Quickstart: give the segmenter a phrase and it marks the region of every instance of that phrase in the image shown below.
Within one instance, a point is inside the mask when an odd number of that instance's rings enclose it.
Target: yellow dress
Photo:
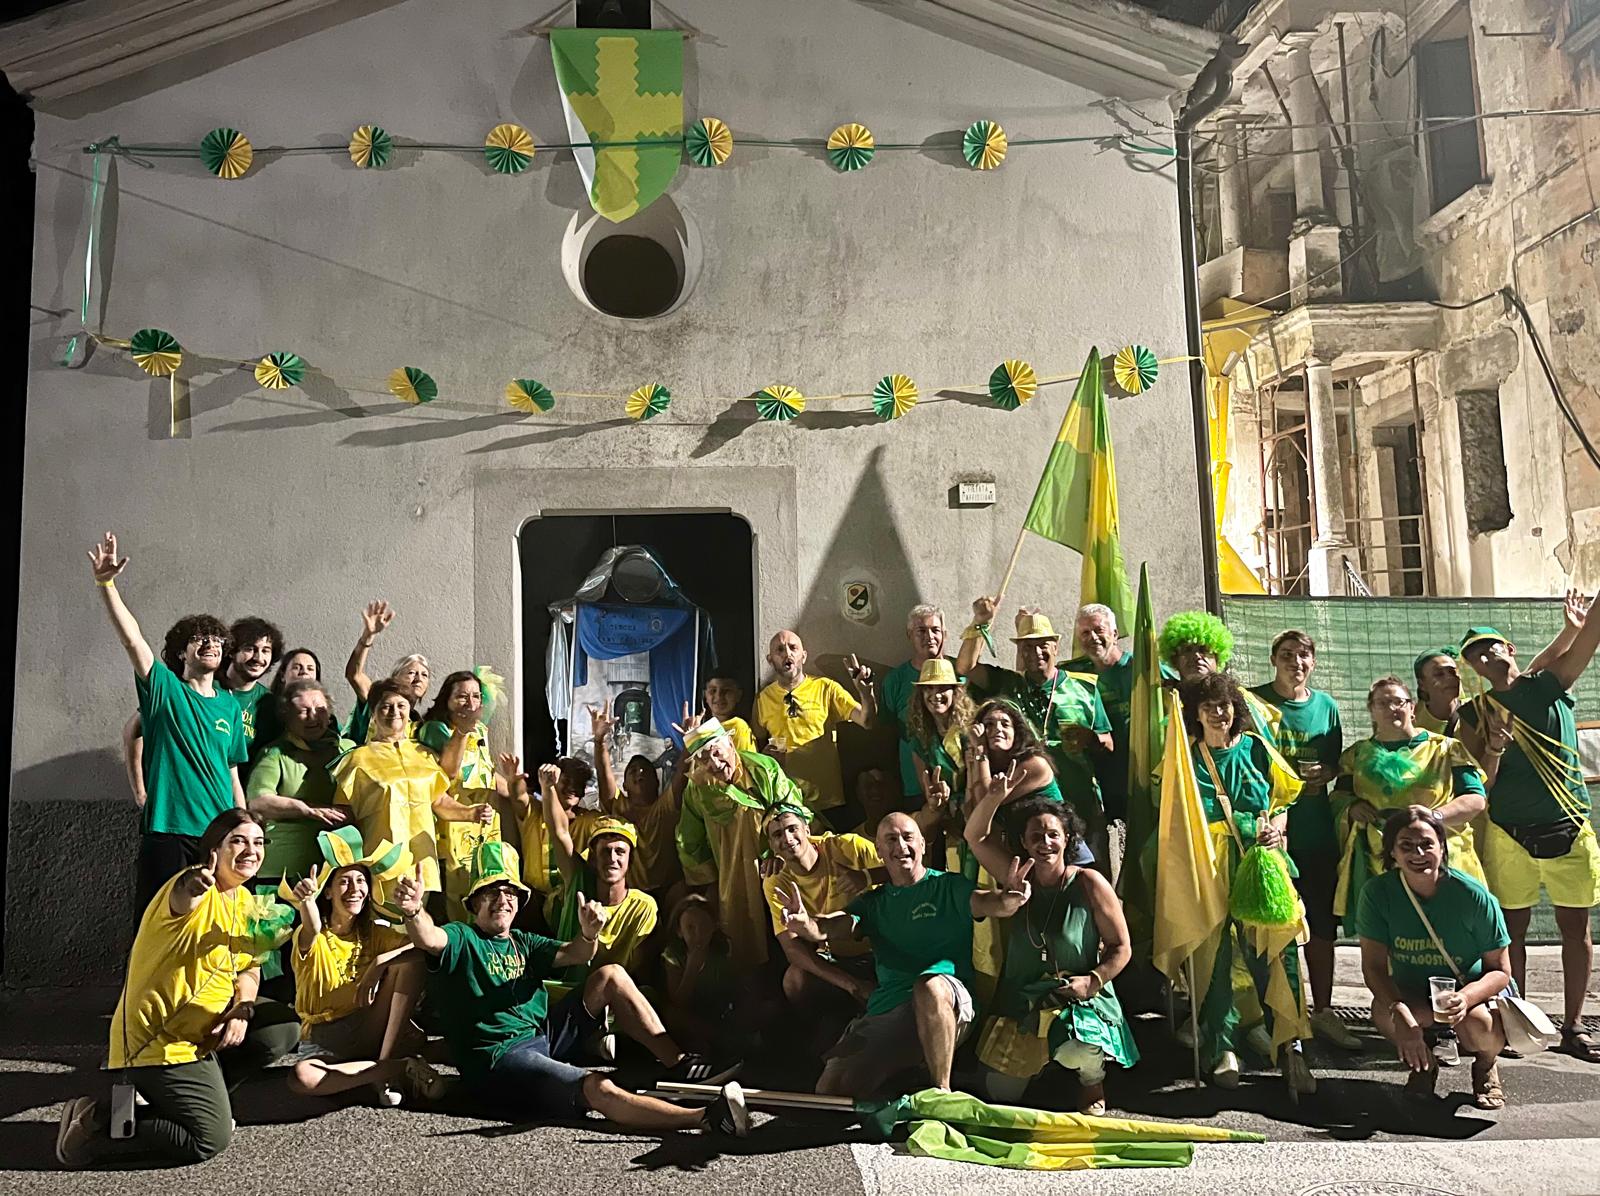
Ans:
[[[432,753],[409,738],[396,742],[371,742],[350,752],[340,760],[335,773],[335,803],[350,807],[353,821],[362,833],[364,849],[371,853],[383,839],[403,847],[402,865],[396,875],[411,875],[417,863],[422,865],[423,888],[427,892],[440,892],[441,886],[433,803],[449,793],[449,782]],[[377,884],[377,901],[388,901],[395,881]]]
[[[502,841],[501,818],[497,810],[488,825],[473,821],[450,821],[436,817],[436,835],[443,891],[446,895],[448,917],[452,920],[470,920],[463,901],[470,884],[473,853],[481,843]],[[459,774],[450,783],[449,796],[463,805],[492,804],[496,791],[495,762],[488,743],[488,729],[481,721],[466,738]],[[452,735],[450,727],[439,721],[428,721],[418,730],[416,738],[438,758]]]
[[[391,927],[374,926],[365,949],[355,938],[345,938],[324,927],[313,940],[310,949],[302,955],[298,948],[298,930],[292,960],[295,983],[295,1008],[302,1025],[301,1039],[308,1040],[314,1025],[337,1020],[355,1011],[358,994],[357,983],[374,958],[405,944],[407,936]]]
[[[1482,774],[1477,762],[1458,740],[1427,730],[1419,732],[1409,743],[1385,745],[1373,738],[1363,739],[1345,750],[1340,760],[1340,775],[1354,790],[1342,789],[1333,795],[1335,819],[1344,845],[1333,911],[1341,917],[1354,914],[1363,880],[1383,873],[1382,824],[1359,825],[1347,815],[1355,799],[1366,801],[1382,814],[1417,804],[1435,810],[1457,797],[1456,771],[1467,770],[1479,780],[1475,790],[1483,793]],[[1449,866],[1488,886],[1477,850],[1472,824],[1448,829]],[[1461,791],[1475,791],[1470,784]]]

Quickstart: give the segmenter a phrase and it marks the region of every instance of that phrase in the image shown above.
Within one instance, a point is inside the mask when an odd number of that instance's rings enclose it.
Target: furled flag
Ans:
[[[1133,604],[1121,550],[1115,471],[1098,349],[1091,349],[1023,525],[1043,537],[1072,548],[1082,553],[1081,602],[1105,604],[1115,612],[1120,627],[1131,625]]]
[[[552,29],[551,53],[572,143],[581,143],[573,150],[594,210],[614,222],[623,221],[649,205],[665,191],[675,175],[683,154],[683,71],[682,32],[673,30]]]
[[[1163,689],[1147,566],[1142,564],[1133,634],[1133,684],[1129,709],[1129,762],[1126,852],[1117,884],[1124,903],[1136,956],[1148,961],[1154,925],[1155,895],[1155,861],[1158,800],[1158,769],[1163,758]]]
[[[1198,1003],[1209,990],[1214,954],[1199,950],[1223,926],[1228,916],[1228,885],[1221,870],[1228,861],[1219,860],[1209,830],[1177,693],[1169,690],[1165,695],[1167,727],[1162,769],[1156,874],[1153,961],[1157,969],[1174,981],[1182,975],[1184,962],[1195,956],[1197,968],[1190,1000]]]

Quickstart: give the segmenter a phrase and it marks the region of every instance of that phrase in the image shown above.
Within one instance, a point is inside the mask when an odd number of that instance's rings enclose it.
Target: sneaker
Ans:
[[[1342,1020],[1330,1009],[1323,1009],[1312,1012],[1309,1017],[1310,1026],[1314,1036],[1340,1049],[1353,1052],[1362,1050],[1361,1041],[1348,1029]]]
[[[1263,1059],[1269,1061],[1273,1060],[1275,1053],[1273,1049],[1271,1038],[1263,1023],[1257,1023],[1248,1030],[1244,1037],[1244,1046],[1253,1053]]]
[[[742,1088],[735,1081],[723,1084],[717,1098],[705,1109],[703,1125],[707,1131],[720,1136],[742,1138],[749,1134],[750,1119]]]
[[[705,1056],[686,1052],[679,1060],[667,1069],[663,1079],[674,1082],[713,1085],[722,1084],[736,1075],[742,1067],[742,1060],[736,1059],[715,1063]]]
[[[407,1061],[402,1081],[404,1089],[409,1093],[412,1099],[428,1103],[436,1103],[442,1100],[448,1092],[449,1080],[424,1060],[417,1058],[412,1058]]]
[[[1224,1051],[1211,1073],[1211,1082],[1220,1088],[1235,1089],[1239,1087],[1241,1070],[1240,1061],[1237,1055],[1231,1051]]]
[[[602,1033],[594,1037],[592,1044],[593,1053],[603,1063],[615,1063],[617,1056],[617,1041],[615,1033]]]
[[[84,1096],[67,1101],[61,1115],[55,1149],[56,1158],[64,1169],[79,1169],[88,1166],[95,1156],[94,1144],[102,1129],[97,1123],[99,1110],[94,1098]]]
[[[1297,1100],[1300,1095],[1314,1094],[1317,1089],[1316,1079],[1305,1061],[1301,1052],[1286,1046],[1281,1053],[1280,1062],[1280,1071],[1289,1089],[1292,1100]]]
[[[380,1086],[376,1089],[375,1102],[378,1108],[392,1108],[399,1107],[402,1103],[403,1098],[401,1092],[393,1086],[385,1084]]]

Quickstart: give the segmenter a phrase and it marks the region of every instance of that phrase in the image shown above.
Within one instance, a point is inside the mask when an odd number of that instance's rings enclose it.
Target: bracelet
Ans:
[[[106,588],[114,588],[115,577],[104,580],[95,579],[95,585]]]
[[[971,623],[962,632],[961,639],[964,641],[981,637],[985,635],[990,629],[990,623]]]
[[[580,931],[580,937],[591,944],[599,942],[599,938],[598,934],[592,937],[584,934]]]

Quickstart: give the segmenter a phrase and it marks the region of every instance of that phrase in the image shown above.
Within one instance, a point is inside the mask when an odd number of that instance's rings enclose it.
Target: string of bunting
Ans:
[[[516,175],[528,170],[538,150],[614,149],[677,145],[695,166],[713,168],[728,163],[737,143],[729,126],[721,119],[709,116],[692,121],[680,136],[613,140],[562,141],[539,147],[525,127],[509,122],[494,125],[480,144],[450,143],[397,143],[391,132],[376,124],[362,124],[353,131],[347,145],[318,145],[255,147],[244,131],[230,127],[213,128],[197,145],[123,144],[117,135],[83,147],[84,154],[110,153],[147,165],[146,158],[198,159],[212,176],[234,181],[248,174],[260,154],[346,154],[356,167],[373,171],[389,165],[397,148],[426,152],[482,153],[488,166],[497,174]],[[1137,133],[1118,131],[1079,136],[1010,138],[996,120],[978,119],[957,135],[956,144],[969,167],[986,172],[1000,167],[1012,147],[1092,143],[1111,145],[1135,153],[1174,157],[1175,148],[1151,140],[1170,136],[1170,130],[1155,129]],[[746,138],[738,144],[768,148],[823,149],[829,162],[843,174],[866,168],[878,151],[925,150],[925,142],[879,143],[866,125],[850,121],[835,128],[826,138]]]
[[[796,386],[772,383],[743,398],[754,403],[759,419],[784,423],[798,418],[810,403],[865,399],[882,422],[901,419],[918,404],[923,390],[905,373],[892,373],[881,377],[871,391],[806,397]],[[668,410],[673,397],[670,388],[659,382],[645,383],[628,394],[556,391],[534,378],[515,378],[507,383],[502,394],[507,407],[529,415],[551,412],[561,397],[621,401],[628,418],[647,422]],[[999,409],[1013,411],[1028,403],[1043,386],[1078,380],[1078,374],[1041,377],[1027,360],[1007,359],[995,367],[985,383],[938,386],[933,392],[982,392]],[[184,348],[171,332],[154,327],[141,329],[126,340],[90,333],[89,338],[97,343],[126,350],[140,369],[153,377],[170,379],[175,428],[178,374],[184,360]],[[1143,394],[1155,384],[1161,366],[1191,360],[1186,355],[1159,360],[1146,346],[1134,344],[1123,347],[1113,358],[1112,376],[1121,393],[1131,396]],[[250,371],[262,389],[280,391],[303,385],[310,367],[300,354],[279,349],[235,364]],[[424,369],[408,365],[395,368],[383,381],[384,390],[413,407],[431,403],[441,395],[437,381]]]

